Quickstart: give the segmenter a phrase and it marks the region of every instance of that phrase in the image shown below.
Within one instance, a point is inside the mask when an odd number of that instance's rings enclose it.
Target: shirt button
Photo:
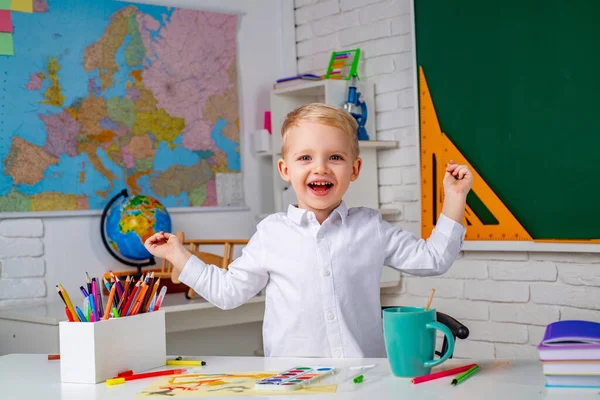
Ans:
[[[331,312],[330,311],[327,315],[328,320],[333,320],[335,317],[335,315]]]
[[[323,239],[323,237],[324,237],[322,233],[319,233],[318,232],[317,237],[319,240]]]
[[[324,272],[324,276],[330,276],[331,274],[330,270],[325,270]]]
[[[340,358],[341,356],[341,351],[339,350],[335,350],[334,355],[336,358]]]

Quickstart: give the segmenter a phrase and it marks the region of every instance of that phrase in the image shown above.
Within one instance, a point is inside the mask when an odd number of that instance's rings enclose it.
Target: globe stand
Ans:
[[[108,212],[111,208],[114,203],[121,197],[127,198],[129,195],[127,189],[123,189],[123,190],[111,199],[105,207],[102,214],[101,219],[100,226],[101,234],[101,238],[105,248],[112,256],[120,262],[124,264],[129,266],[136,267],[140,276],[142,267],[151,266],[156,264],[154,257],[150,257],[147,261],[143,261],[138,263],[131,261],[125,258],[114,252],[112,248],[106,239],[105,227],[105,223],[107,216]]]

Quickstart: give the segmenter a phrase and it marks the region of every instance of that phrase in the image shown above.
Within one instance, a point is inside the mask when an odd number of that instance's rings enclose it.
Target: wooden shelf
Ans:
[[[323,96],[325,92],[325,86],[328,84],[329,80],[322,80],[318,81],[312,81],[305,83],[301,83],[291,86],[277,89],[273,89],[271,93],[275,95],[283,95],[306,96]]]
[[[386,149],[397,148],[398,146],[398,141],[394,141],[392,140],[388,141],[368,140],[362,140],[364,141],[359,141],[359,148],[362,149],[374,148],[379,149]]]
[[[386,141],[370,140],[366,141],[359,141],[359,149],[369,149],[373,148],[378,149],[390,149],[398,147],[398,141]],[[271,152],[260,152],[255,154],[259,157],[271,157],[275,155],[280,157],[280,153],[278,152],[275,154]]]
[[[256,154],[256,156],[261,157],[272,157],[273,155],[273,153],[271,152],[259,152],[254,154]]]

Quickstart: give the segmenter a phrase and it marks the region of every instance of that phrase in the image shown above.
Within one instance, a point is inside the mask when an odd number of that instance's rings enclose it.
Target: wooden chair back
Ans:
[[[236,245],[246,245],[249,240],[241,239],[186,239],[183,232],[177,232],[176,235],[187,249],[202,261],[208,264],[212,264],[224,269],[228,269],[229,264],[233,261],[234,250]],[[178,274],[174,271],[171,263],[164,259],[161,266],[161,275],[166,276],[170,276],[173,283],[181,283],[178,279]],[[220,255],[199,250],[201,246],[214,246],[217,245],[223,245],[223,254]],[[191,299],[195,294],[191,287],[186,296]]]

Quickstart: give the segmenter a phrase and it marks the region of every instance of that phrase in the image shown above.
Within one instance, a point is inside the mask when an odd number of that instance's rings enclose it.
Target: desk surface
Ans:
[[[340,374],[330,378],[339,384],[336,394],[321,395],[257,396],[243,398],[264,399],[344,399],[348,400],[363,399],[373,400],[424,399],[481,399],[522,400],[575,398],[600,398],[598,389],[546,389],[539,362],[520,360],[477,360],[481,368],[478,374],[456,387],[449,385],[449,377],[416,385],[411,384],[409,378],[395,378],[391,373],[387,359],[318,359],[318,365],[329,365],[340,368]],[[60,361],[48,361],[46,355],[34,354],[13,354],[0,357],[0,384],[3,399],[53,400],[58,399],[132,399],[152,383],[152,379],[135,380],[118,386],[108,387],[103,383],[95,385],[79,384],[61,384],[60,379]],[[255,371],[281,371],[300,364],[315,363],[314,359],[269,358],[249,357],[206,357],[207,366],[202,368],[202,372],[213,373]],[[368,370],[362,383],[353,385],[348,379],[348,367],[375,364],[375,368]],[[466,364],[468,360],[449,360],[443,369]],[[219,397],[219,399],[240,399],[243,397]]]
[[[0,311],[0,319],[5,319],[18,321],[52,325],[58,325],[59,322],[67,320],[64,309],[64,303],[58,299],[58,300],[42,304],[30,306],[19,306],[6,310]],[[207,309],[215,309],[216,306],[199,297],[189,300],[185,298],[184,293],[175,293],[166,295],[161,307],[167,314],[177,312]],[[264,303],[265,299],[264,296],[256,296],[248,301],[246,304],[259,303]]]

